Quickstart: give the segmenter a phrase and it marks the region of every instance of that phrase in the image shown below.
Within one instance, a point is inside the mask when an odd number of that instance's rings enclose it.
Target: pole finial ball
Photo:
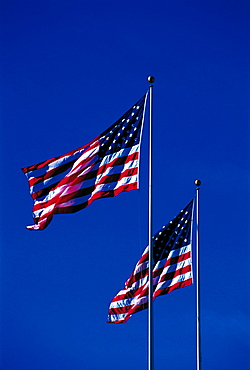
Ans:
[[[194,184],[195,182],[195,185],[200,186],[201,185],[201,181],[199,180],[195,180]]]
[[[155,79],[153,76],[149,76],[148,78],[148,82],[153,83],[154,83]]]

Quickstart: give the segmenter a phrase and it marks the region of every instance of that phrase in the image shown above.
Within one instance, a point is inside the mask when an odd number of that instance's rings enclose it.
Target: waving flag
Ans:
[[[46,228],[55,214],[74,213],[86,207],[96,199],[115,196],[124,191],[138,189],[139,158],[142,129],[144,117],[144,110],[147,93],[116,122],[100,135],[86,145],[78,149],[71,151],[64,155],[50,159],[35,165],[23,168],[22,170],[27,177],[30,189],[30,193],[34,201],[33,212],[34,225],[26,227],[32,230],[42,230]]]
[[[153,238],[152,249],[153,247],[153,299],[161,295],[167,294],[176,289],[190,285],[193,281],[192,276],[191,245],[191,236],[193,209],[193,199],[168,225],[163,227]],[[111,303],[109,308],[108,323],[124,323],[135,313],[148,307],[148,265],[149,251],[147,246],[130,277],[125,284],[125,288],[120,291],[114,298]]]

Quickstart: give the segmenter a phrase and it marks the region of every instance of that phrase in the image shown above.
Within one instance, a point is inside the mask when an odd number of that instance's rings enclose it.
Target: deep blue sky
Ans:
[[[1,96],[1,347],[0,368],[4,370],[104,370],[116,369],[145,370],[147,366],[147,311],[137,313],[126,324],[114,325],[105,323],[110,301],[122,287],[147,244],[148,124],[146,119],[142,145],[140,190],[123,193],[115,198],[98,200],[86,209],[74,215],[56,215],[48,228],[41,232],[29,231],[24,227],[32,223],[31,211],[32,201],[21,168],[67,152],[87,143],[113,123],[148,90],[147,75],[152,74],[156,78],[154,92],[154,172],[153,231],[156,232],[185,206],[195,194],[194,179],[201,178],[200,207],[201,317],[203,370],[246,369],[250,366],[249,351],[249,161],[249,2],[241,0],[97,1],[20,1],[2,0],[0,4],[1,44]],[[155,304],[155,370],[195,369],[195,285],[156,299]]]

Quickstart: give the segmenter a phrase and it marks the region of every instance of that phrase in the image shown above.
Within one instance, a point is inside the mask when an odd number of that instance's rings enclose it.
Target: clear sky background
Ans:
[[[38,1],[22,1],[0,0],[1,46],[1,255],[1,347],[0,368],[4,370],[145,370],[147,366],[147,311],[137,313],[125,324],[115,325],[106,323],[109,302],[123,286],[147,244],[148,122],[146,117],[141,156],[140,190],[123,193],[114,198],[97,200],[86,209],[71,215],[57,215],[45,231],[29,231],[24,228],[32,223],[32,200],[21,168],[65,153],[87,143],[111,125],[148,90],[147,75],[155,75],[154,100],[154,128],[153,233],[157,231],[181,210],[195,194],[194,179],[201,178],[200,206],[201,327],[203,370],[249,369],[249,346],[249,183],[249,2],[242,0],[194,0]],[[155,369],[195,370],[195,343],[196,337],[195,289],[193,285],[156,299],[154,306],[155,324]]]

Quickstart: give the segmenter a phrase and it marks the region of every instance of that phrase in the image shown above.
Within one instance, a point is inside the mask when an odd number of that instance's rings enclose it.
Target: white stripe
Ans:
[[[43,217],[48,214],[52,212],[54,210],[55,204],[54,202],[52,205],[51,203],[51,205],[41,209],[33,212],[33,216],[34,218]]]
[[[166,261],[174,257],[176,257],[184,254],[190,251],[191,251],[191,244],[184,246],[180,248],[173,250],[171,250],[167,258],[161,260],[157,262],[153,270],[154,271],[155,271],[163,267],[166,263]]]
[[[98,146],[91,149],[84,153],[75,161],[73,166],[71,170],[66,176],[67,177],[80,172],[81,173],[76,176],[78,176],[82,175],[89,167],[91,165],[97,161],[98,159],[97,153],[99,152],[99,146]],[[89,159],[88,163],[87,161],[86,163],[86,159]],[[81,172],[79,171],[84,170]],[[80,163],[83,162],[85,163]]]
[[[42,203],[50,200],[59,195],[64,196],[62,195],[67,195],[73,193],[78,190],[82,189],[87,188],[94,185],[95,179],[94,177],[93,179],[87,180],[75,185],[72,185],[72,183],[67,183],[61,186],[58,185],[55,189],[51,190],[44,199],[40,200],[36,200],[35,203],[36,204]],[[94,164],[91,168],[89,167],[85,170],[85,174],[98,168],[98,164]],[[84,183],[84,188],[83,186]]]
[[[54,161],[47,165],[44,165],[44,167],[33,170],[30,171],[25,174],[29,180],[30,179],[40,177],[47,173],[49,171],[62,165],[74,160],[75,157],[76,159],[80,156],[82,152],[86,150],[86,148],[83,149],[79,150],[76,150],[73,154],[69,155],[66,155]]]
[[[131,299],[127,299],[118,301],[111,302],[110,306],[108,307],[113,308],[117,308],[121,307],[130,306],[132,301],[135,299],[133,298],[129,298]]]
[[[147,284],[148,280],[148,273],[146,276],[140,279],[135,281],[131,284],[129,288],[131,288],[133,290],[137,289]]]
[[[89,166],[94,164],[97,160],[99,156],[95,155],[98,151],[98,148],[94,148],[94,149],[90,151],[91,153],[91,157],[89,158],[89,162],[84,162],[82,166],[83,167],[79,166],[79,163],[89,157],[89,155],[87,155],[88,152],[83,154],[74,164],[72,168],[56,176],[53,176],[35,185],[30,187],[30,192],[31,194],[36,192],[42,189],[47,187],[52,184],[55,184],[61,180],[66,177],[68,177],[78,172],[82,169],[85,171],[89,171]],[[84,172],[83,171],[80,175],[84,174]]]
[[[136,175],[129,177],[125,177],[120,180],[117,182],[110,183],[97,185],[94,191],[92,192],[91,197],[97,193],[99,192],[116,190],[117,189],[123,185],[125,185],[135,183],[137,182],[138,175]]]
[[[139,264],[139,262],[135,267],[135,268],[133,272],[133,276],[148,268],[148,261],[149,260],[145,261],[144,262]]]
[[[120,180],[117,186],[117,182],[105,184],[98,185],[92,193],[82,197],[73,198],[66,202],[57,205],[58,208],[68,207],[69,206],[82,204],[93,197],[96,193],[101,192],[105,192],[114,190],[119,188],[120,186],[136,182],[137,178],[137,175],[130,177],[126,177]],[[58,195],[61,197],[65,195],[68,195],[76,191],[81,189],[82,183],[72,186],[66,184],[51,191],[44,200],[40,201],[35,201],[34,205],[41,204],[44,202],[52,199]],[[48,213],[46,204],[44,204],[45,207],[33,212],[35,217],[43,211],[44,211],[44,215]],[[89,180],[83,182],[86,187],[93,185],[94,179]]]
[[[131,308],[142,305],[148,301],[148,296],[142,295],[144,296],[136,296],[130,299],[127,299],[119,301],[111,302],[110,306],[109,307],[110,309],[114,309],[124,307],[131,306]]]
[[[94,179],[86,180],[80,183],[75,186],[73,186],[69,183],[61,187],[57,185],[56,189],[50,191],[45,198],[39,201],[44,202],[49,200],[61,193],[64,195],[72,193],[78,190],[83,188],[87,188],[94,185],[95,177]],[[83,164],[83,172],[78,171],[82,168],[78,167],[76,171],[79,172],[76,177],[82,176],[88,172],[96,170],[100,166],[95,161],[96,157],[92,157],[88,164],[95,167],[86,167],[86,162]],[[126,170],[130,168],[136,168],[138,164],[138,160],[128,162],[124,165],[112,167],[106,171],[114,171],[114,173],[122,173]],[[134,177],[130,177],[124,178],[117,183],[111,183],[111,190],[118,188],[122,185],[133,182],[136,182],[138,175],[134,175]],[[34,185],[34,187],[31,187],[31,193],[36,192],[44,187],[42,182],[41,184]],[[65,177],[71,176],[76,170],[72,169]],[[98,175],[97,184],[105,174]],[[104,191],[97,187],[92,195],[99,191]],[[49,183],[50,179],[44,181]],[[71,188],[66,192],[64,191],[68,188]],[[118,184],[115,188],[113,184]],[[100,186],[105,186],[109,184],[100,185]],[[80,163],[80,157],[78,161]],[[84,184],[84,187],[81,186]]]
[[[191,258],[187,258],[189,259],[180,262],[176,264],[167,266],[168,267],[164,268],[161,274],[153,279],[154,285],[156,285],[159,283],[157,282],[161,280],[162,276],[163,277],[168,273],[169,273],[180,270],[180,269],[185,267],[189,265],[191,265]],[[172,280],[171,278],[170,281]]]
[[[122,186],[125,185],[136,183],[138,180],[138,174],[136,174],[136,175],[128,177],[124,177],[120,180],[119,180],[114,188],[114,190],[117,189]]]
[[[139,152],[139,144],[138,144],[131,147],[122,149],[116,152],[105,156],[102,160],[100,164],[100,166],[102,166],[111,162],[118,158],[123,157],[127,157],[127,156],[136,152]]]
[[[192,274],[193,273],[189,272],[188,273],[180,275],[169,281],[162,282],[158,284],[154,292],[154,294],[159,290],[167,288],[172,286],[176,284],[177,283],[188,280],[188,279],[192,278]]]
[[[138,160],[132,160],[127,163],[121,165],[108,167],[107,168],[103,173],[99,174],[96,178],[96,183],[99,183],[103,177],[108,176],[115,174],[122,173],[129,169],[138,167],[139,163]]]
[[[189,245],[186,245],[180,248],[176,249],[170,251],[168,258],[176,257],[176,256],[184,254],[190,251],[191,251],[191,244],[187,244]]]
[[[123,321],[123,319],[127,316],[126,312],[125,314],[115,314],[117,315],[113,314],[108,316],[109,317],[109,321]]]
[[[58,182],[64,178],[67,172],[67,171],[55,176],[54,176],[45,180],[44,181],[34,185],[35,186],[30,186],[30,193],[32,194],[38,192],[38,191],[50,186],[50,185],[58,183]]]
[[[117,182],[110,183],[97,185],[92,193],[83,197],[75,198],[67,202],[61,204],[56,207],[60,208],[67,207],[69,206],[81,204],[92,198],[96,193],[106,191],[110,191],[118,189],[122,186],[127,184],[136,183],[138,178],[138,174],[133,176],[123,178]],[[83,181],[83,182],[76,185],[67,184],[60,186],[56,187],[55,189],[50,191],[48,195],[41,201],[35,200],[34,205],[41,204],[54,198],[55,197],[60,195],[60,197],[73,193],[81,189],[87,188],[93,186],[95,181],[95,178],[92,179]],[[39,216],[44,210],[44,214],[49,213],[46,209],[46,203],[45,207],[33,212],[35,218]],[[100,165],[96,164],[91,168],[85,169],[85,172],[96,169]]]
[[[110,307],[111,308],[117,308],[129,306],[137,306],[143,303],[147,302],[147,296],[143,295],[144,296],[138,295],[136,296],[134,296],[134,297],[122,300],[116,301],[111,302]]]

